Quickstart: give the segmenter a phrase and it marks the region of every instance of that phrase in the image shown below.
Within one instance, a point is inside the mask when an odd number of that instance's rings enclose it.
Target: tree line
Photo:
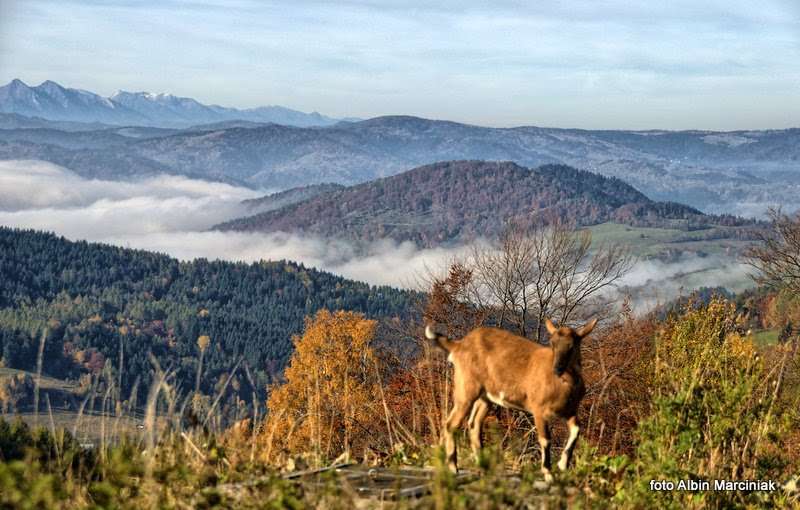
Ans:
[[[74,242],[46,233],[0,227],[0,362],[3,366],[29,370],[35,369],[40,341],[44,334],[43,368],[48,376],[74,379],[106,369],[119,371],[116,378],[122,388],[131,388],[136,381],[146,390],[152,369],[151,354],[163,366],[175,369],[178,384],[186,388],[194,388],[200,351],[198,337],[207,336],[200,390],[209,394],[240,357],[252,371],[259,390],[281,373],[292,350],[291,337],[302,330],[304,318],[323,308],[358,311],[372,318],[402,318],[408,314],[414,293],[352,281],[284,260],[247,264],[200,259],[185,263],[165,255],[84,242]]]

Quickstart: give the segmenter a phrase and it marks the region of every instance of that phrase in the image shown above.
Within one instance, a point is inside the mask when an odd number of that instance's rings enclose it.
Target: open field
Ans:
[[[780,333],[779,329],[768,329],[766,330],[757,331],[753,333],[753,340],[757,345],[764,346],[773,345],[777,343],[779,338]]]
[[[79,394],[79,387],[77,383],[58,379],[42,374],[40,381],[40,389],[43,390],[58,391],[67,393],[71,393],[75,395]],[[31,376],[35,381],[36,374],[32,372],[5,367],[0,369],[0,380],[17,375],[24,374]]]
[[[658,305],[668,303],[680,296],[686,296],[694,290],[704,287],[722,287],[731,292],[738,293],[752,287],[754,283],[750,276],[751,268],[745,264],[742,255],[752,241],[736,239],[736,230],[746,227],[716,227],[694,231],[660,228],[635,227],[614,223],[603,223],[589,228],[594,244],[599,245],[605,243],[628,246],[634,259],[633,267],[621,282],[618,288],[622,295],[628,296],[635,309],[644,311]]]
[[[118,417],[111,415],[104,415],[97,413],[84,413],[80,416],[76,411],[64,410],[53,410],[51,416],[45,408],[37,415],[32,412],[26,412],[10,414],[5,417],[9,422],[19,418],[32,427],[44,427],[50,430],[58,430],[63,429],[71,433],[75,431],[75,437],[82,445],[92,447],[98,445],[102,440],[104,430],[107,441],[116,442],[121,436],[139,436],[144,428],[143,420],[139,417],[125,415]]]
[[[1,416],[8,421],[20,419],[33,428],[42,427],[52,431],[63,429],[73,434],[80,443],[87,446],[95,446],[104,440],[114,442],[125,436],[138,436],[143,429],[144,413],[137,409],[132,413],[126,409],[121,409],[118,417],[113,410],[103,413],[97,410],[102,404],[102,395],[96,394],[94,399],[88,398],[82,412],[78,412],[85,397],[77,382],[41,375],[39,410],[38,415],[34,409],[32,396],[17,408],[6,412]],[[22,374],[36,379],[36,374],[28,371],[8,368],[0,368],[0,380]]]
[[[729,238],[723,238],[731,235],[734,231],[744,227],[712,227],[708,229],[689,231],[677,229],[642,227],[635,227],[611,222],[589,227],[593,237],[593,241],[601,243],[605,242],[619,244],[625,244],[631,247],[633,254],[641,258],[674,258],[679,252],[684,252],[707,256],[713,255],[735,257],[752,242]],[[720,237],[715,239],[706,239],[709,237]]]

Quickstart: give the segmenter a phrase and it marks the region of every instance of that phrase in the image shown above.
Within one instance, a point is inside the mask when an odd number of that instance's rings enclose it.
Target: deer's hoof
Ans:
[[[543,472],[545,482],[548,483],[552,483],[554,478],[553,478],[552,474],[548,471],[544,471],[546,472]]]

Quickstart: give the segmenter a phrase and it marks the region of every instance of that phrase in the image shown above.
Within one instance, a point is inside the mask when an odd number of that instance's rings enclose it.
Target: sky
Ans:
[[[0,82],[18,78],[32,85],[51,78],[63,85],[110,95],[117,90],[167,92],[225,106],[250,107],[272,104],[339,117],[405,114],[491,126],[531,125],[596,129],[750,129],[800,127],[800,0],[678,0],[645,2],[638,0],[505,1],[479,2],[469,0],[424,2],[418,0],[272,1],[222,0],[208,1],[0,0]]]

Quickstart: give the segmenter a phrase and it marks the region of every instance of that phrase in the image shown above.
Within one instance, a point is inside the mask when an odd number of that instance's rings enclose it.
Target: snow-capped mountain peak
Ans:
[[[179,127],[236,120],[302,126],[315,126],[335,124],[338,120],[323,116],[315,112],[310,114],[278,106],[261,107],[243,110],[203,104],[192,98],[177,96],[169,93],[135,92],[119,90],[107,98],[86,90],[66,88],[50,79],[33,88],[17,78],[4,86],[0,87],[0,112],[41,117],[46,119],[85,122],[98,122],[110,124]]]

